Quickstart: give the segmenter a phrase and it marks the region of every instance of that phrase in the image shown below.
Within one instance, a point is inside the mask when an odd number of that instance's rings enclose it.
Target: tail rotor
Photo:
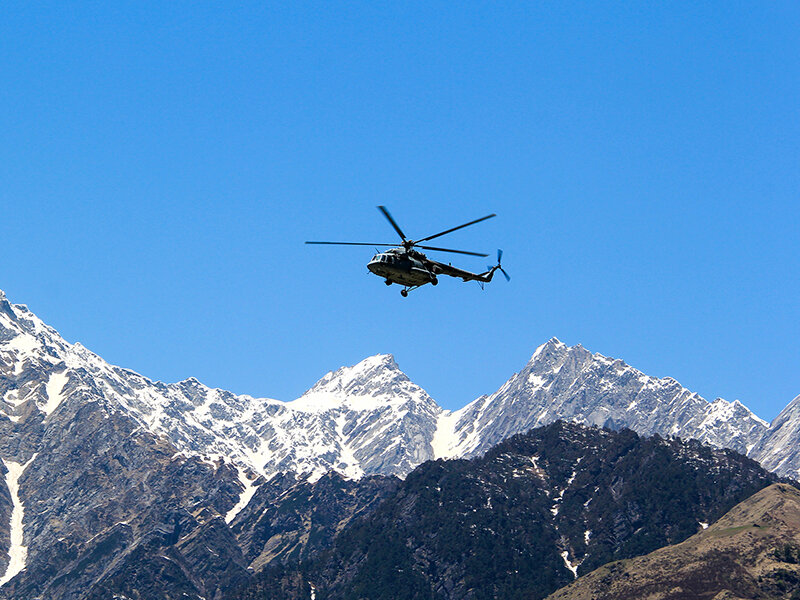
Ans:
[[[507,272],[502,268],[501,263],[503,252],[501,249],[498,249],[497,254],[497,264],[494,268],[498,270],[503,274],[507,281],[511,279]]]

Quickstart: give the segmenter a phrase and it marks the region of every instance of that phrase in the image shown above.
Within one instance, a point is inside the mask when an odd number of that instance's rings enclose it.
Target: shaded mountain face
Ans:
[[[333,470],[313,483],[307,479],[297,479],[290,474],[277,476],[267,485],[262,485],[244,510],[236,517],[231,526],[250,568],[257,571],[269,566],[293,564],[312,559],[321,551],[328,548],[337,534],[355,518],[368,514],[397,489],[400,480],[392,476],[369,476],[356,480],[347,480]]]
[[[800,595],[800,491],[788,484],[776,484],[760,491],[738,505],[712,525],[679,544],[666,547],[644,556],[605,565],[548,597],[548,600],[591,600],[597,598],[613,598],[619,600],[637,600],[641,598],[656,600],[723,600],[795,599]]]
[[[744,498],[778,479],[750,460],[728,450],[714,450],[699,443],[657,438],[645,439],[628,430],[617,432],[559,422],[506,440],[479,459],[427,462],[416,469],[372,512],[351,521],[334,542],[332,549],[301,569],[319,599],[360,598],[382,599],[417,598],[540,598],[608,561],[635,556],[689,537]],[[265,589],[274,579],[268,570],[251,584],[253,590]],[[258,597],[256,593],[238,591],[236,597]]]

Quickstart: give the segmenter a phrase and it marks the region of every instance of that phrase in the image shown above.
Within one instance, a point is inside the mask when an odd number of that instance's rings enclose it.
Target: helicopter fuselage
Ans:
[[[416,287],[431,283],[436,285],[438,281],[430,263],[423,254],[413,251],[407,251],[402,248],[394,248],[387,251],[376,254],[367,265],[370,272],[382,278],[388,283],[395,283],[410,287]]]

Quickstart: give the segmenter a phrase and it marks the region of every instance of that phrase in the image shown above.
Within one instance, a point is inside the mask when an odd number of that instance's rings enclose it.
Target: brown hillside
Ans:
[[[644,556],[607,564],[584,576],[549,596],[547,600],[742,600],[800,599],[800,491],[788,484],[773,484],[737,505],[715,523],[680,544],[663,548]]]

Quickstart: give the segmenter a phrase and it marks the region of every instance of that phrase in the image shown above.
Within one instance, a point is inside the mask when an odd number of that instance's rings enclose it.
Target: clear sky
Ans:
[[[446,408],[458,408],[481,394],[494,392],[549,337],[621,359],[653,376],[671,376],[708,399],[738,399],[769,420],[800,391],[800,2],[553,2],[238,3],[177,2],[8,2],[0,7],[0,284],[13,302],[24,303],[72,342],[79,341],[111,362],[167,382],[195,376],[207,385],[291,401],[328,371],[376,353],[393,353],[402,369]],[[418,238],[495,211],[499,217],[437,240],[443,246],[490,252],[501,246],[511,283],[500,278],[485,288],[448,279],[402,297],[365,270],[372,248],[305,246],[307,238],[393,243],[396,234],[376,209],[385,203],[409,236]],[[466,269],[484,270],[487,259],[439,255]]]

